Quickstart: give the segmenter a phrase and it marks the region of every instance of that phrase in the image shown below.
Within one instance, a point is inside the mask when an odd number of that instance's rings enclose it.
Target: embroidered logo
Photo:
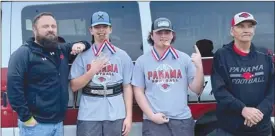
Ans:
[[[60,56],[60,59],[64,59],[64,55],[62,53]]]
[[[243,13],[238,16],[240,17],[246,18],[250,17],[250,14],[246,13]]]
[[[107,80],[103,77],[99,77],[98,80],[101,82],[103,82]]]

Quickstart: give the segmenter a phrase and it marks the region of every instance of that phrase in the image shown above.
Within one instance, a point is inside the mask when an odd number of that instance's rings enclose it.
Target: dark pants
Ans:
[[[213,131],[209,134],[206,136],[235,136],[227,132],[222,129],[219,128]],[[271,134],[267,136],[272,136],[272,134]]]
[[[121,136],[122,134],[122,127],[124,119],[118,119],[120,120],[110,121],[84,121],[78,120],[77,125],[77,136]]]
[[[188,119],[184,119],[180,120],[170,119],[168,123],[162,124],[160,125],[153,122],[149,120],[145,120],[144,119],[142,128],[143,130],[143,136],[194,136],[194,129],[195,123],[192,117]]]
[[[227,132],[222,129],[218,128],[219,129],[216,129],[206,136],[235,136]]]

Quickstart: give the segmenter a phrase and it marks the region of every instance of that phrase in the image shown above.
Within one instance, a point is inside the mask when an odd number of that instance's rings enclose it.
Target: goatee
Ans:
[[[58,46],[58,37],[56,36],[55,35],[50,37],[42,36],[37,35],[36,38],[37,42],[47,50],[49,51],[53,51],[56,50],[57,46]]]

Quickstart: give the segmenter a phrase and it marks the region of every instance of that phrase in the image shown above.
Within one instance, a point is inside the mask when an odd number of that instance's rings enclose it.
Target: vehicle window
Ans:
[[[176,41],[174,45],[176,48],[190,55],[194,51],[193,46],[200,40],[199,44],[206,45],[201,49],[209,51],[204,56],[209,56],[213,53],[224,44],[229,43],[232,39],[230,32],[230,24],[232,18],[236,13],[246,11],[252,13],[258,22],[256,29],[256,33],[253,40],[256,46],[262,46],[274,50],[274,2],[150,2],[152,21],[159,17],[165,17],[169,18],[174,26],[176,33]],[[213,43],[213,47],[211,46],[211,42]],[[213,49],[211,54],[211,48]]]
[[[126,51],[134,61],[142,54],[142,50],[140,48],[142,45],[142,37],[139,10],[137,2],[93,2],[73,3],[61,4],[39,5],[25,7],[22,11],[22,35],[23,41],[27,40],[28,38],[32,36],[32,21],[35,15],[41,12],[52,12],[55,17],[56,17],[58,25],[58,31],[59,35],[67,42],[72,42],[76,41],[83,40],[91,41],[91,36],[88,30],[90,23],[91,17],[94,12],[101,11],[106,11],[110,15],[112,23],[113,31],[111,35],[111,42],[116,46]]]

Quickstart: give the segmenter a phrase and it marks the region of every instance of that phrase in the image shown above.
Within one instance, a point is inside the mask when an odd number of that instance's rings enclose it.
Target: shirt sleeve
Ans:
[[[82,57],[82,53],[78,55],[77,56],[73,63],[72,64],[70,72],[69,79],[73,79],[79,77],[85,73],[85,68],[84,63]]]
[[[133,64],[132,60],[128,54],[126,54],[126,55],[123,62],[123,72],[122,70],[123,74],[123,83],[124,85],[132,83],[131,82],[133,70]]]
[[[28,109],[28,104],[25,96],[25,92],[27,92],[25,86],[26,77],[28,69],[28,55],[29,57],[28,49],[22,46],[16,51],[12,54],[9,61],[7,77],[7,90],[8,98],[12,108],[17,112],[18,116],[19,119],[23,122],[24,122],[30,119],[32,115],[29,108]]]
[[[72,57],[74,55],[71,54],[72,48],[75,43],[83,43],[85,45],[85,49],[82,51],[84,52],[88,50],[89,48],[90,50],[91,44],[90,46],[89,42],[85,41],[80,41],[76,42],[68,43],[63,44],[59,47],[64,48],[65,48],[65,50],[68,55],[68,56]]]
[[[268,86],[265,92],[265,99],[256,107],[265,115],[270,115],[268,114],[272,113],[274,101],[274,88],[275,82],[274,77],[275,79],[274,70],[273,57],[272,59],[273,55],[269,60],[270,68],[268,84]]]
[[[141,59],[138,59],[135,64],[133,72],[132,80],[131,84],[134,86],[142,88],[145,88],[145,80],[144,69]]]

